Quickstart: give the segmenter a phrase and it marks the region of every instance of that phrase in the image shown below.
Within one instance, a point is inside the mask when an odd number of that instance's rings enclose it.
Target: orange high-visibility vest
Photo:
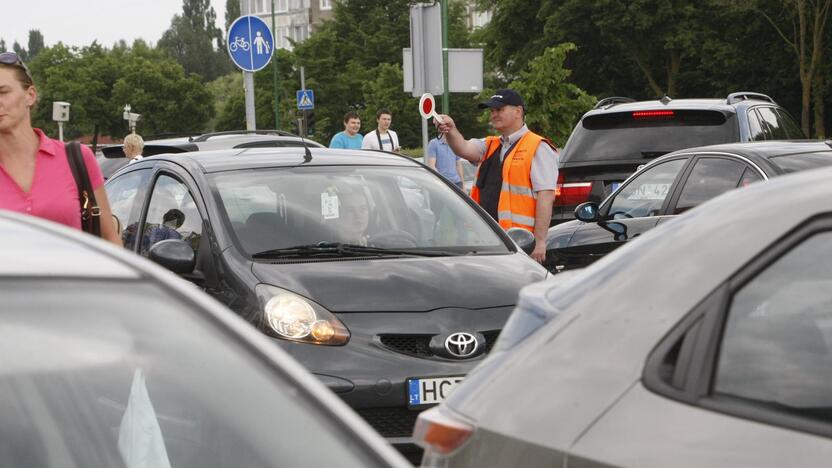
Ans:
[[[498,204],[498,221],[501,227],[506,230],[512,227],[518,227],[534,232],[536,210],[536,197],[533,190],[531,180],[531,171],[532,161],[539,145],[544,142],[554,149],[554,145],[547,139],[530,131],[522,136],[504,162],[502,168],[502,184]],[[490,136],[486,138],[486,147],[485,158],[481,161],[480,168],[485,160],[495,154],[499,159],[500,137]],[[471,191],[472,198],[479,204],[479,190],[475,183]],[[479,177],[479,167],[477,173],[477,181]]]

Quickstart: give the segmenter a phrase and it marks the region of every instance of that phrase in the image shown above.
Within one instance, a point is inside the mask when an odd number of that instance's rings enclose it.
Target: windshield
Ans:
[[[606,160],[626,160],[651,159],[676,150],[692,147],[732,142],[738,139],[736,119],[732,114],[728,119],[721,113],[714,111],[677,111],[668,116],[660,115],[656,117],[633,117],[634,112],[626,112],[594,115],[585,117],[576,127],[569,139],[560,158],[560,163]]]
[[[770,158],[770,162],[781,168],[785,173],[789,173],[832,165],[832,151],[821,151],[823,152],[792,154],[778,156]]]
[[[439,251],[449,254],[504,253],[509,251],[499,235],[464,198],[433,174],[423,168],[348,166],[328,166],[324,167],[296,167],[225,172],[213,175],[212,180],[219,205],[224,209],[231,230],[246,253],[252,255],[266,252],[279,256],[277,250],[303,246],[345,244],[397,250],[397,253]]]

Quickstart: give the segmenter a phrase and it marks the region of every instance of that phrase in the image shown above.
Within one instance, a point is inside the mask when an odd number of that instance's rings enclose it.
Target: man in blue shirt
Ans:
[[[334,135],[329,146],[330,148],[353,149],[362,149],[363,136],[357,132],[360,130],[361,122],[359,115],[354,111],[350,111],[345,114],[343,121],[345,130]]]
[[[437,137],[431,140],[428,147],[425,159],[425,163],[439,172],[441,175],[464,191],[465,191],[463,173],[462,159],[454,153],[445,140],[444,135],[440,133]]]

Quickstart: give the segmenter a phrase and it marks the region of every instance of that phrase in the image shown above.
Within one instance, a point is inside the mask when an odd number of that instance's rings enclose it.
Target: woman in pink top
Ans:
[[[14,52],[2,52],[0,56],[0,209],[20,212],[51,220],[81,230],[81,219],[77,186],[71,171],[63,142],[48,138],[40,129],[33,129],[31,122],[31,111],[37,101],[38,95],[29,70]],[[120,235],[111,221],[111,211],[103,184],[103,176],[93,154],[86,146],[82,145],[82,152],[96,199],[101,210],[101,237],[121,246]]]

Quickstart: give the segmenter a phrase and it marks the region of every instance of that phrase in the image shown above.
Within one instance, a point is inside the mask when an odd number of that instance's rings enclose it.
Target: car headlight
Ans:
[[[261,328],[269,334],[276,337],[292,341],[322,345],[342,345],[348,342],[350,334],[344,324],[322,306],[295,293],[273,286],[265,284],[258,284],[255,289],[259,301],[263,311],[261,323]]]

